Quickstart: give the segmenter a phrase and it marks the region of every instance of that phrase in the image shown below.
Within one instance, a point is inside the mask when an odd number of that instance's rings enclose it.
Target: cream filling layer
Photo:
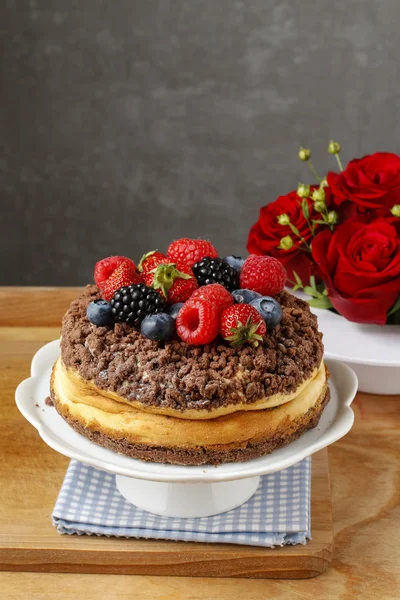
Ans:
[[[101,401],[93,404],[87,401],[94,396],[91,389],[89,396],[83,397],[82,385],[77,387],[66,375],[59,360],[54,366],[52,378],[52,388],[55,402],[62,414],[68,412],[70,417],[77,420],[87,429],[99,431],[115,439],[125,439],[132,443],[142,443],[147,445],[188,448],[201,446],[208,447],[242,443],[252,439],[267,439],[279,431],[289,430],[293,421],[300,418],[316,405],[326,389],[327,379],[325,368],[319,370],[316,377],[292,400],[276,408],[256,411],[242,411],[229,415],[207,420],[190,420],[154,414],[115,402],[101,397]]]
[[[65,366],[61,359],[58,360],[59,368],[63,373],[64,387],[81,388],[81,402],[94,405],[102,398],[108,401],[107,408],[110,412],[122,412],[127,410],[125,406],[155,414],[193,420],[207,420],[241,411],[256,411],[276,407],[291,401],[299,395],[320,372],[325,370],[323,363],[312,372],[310,376],[301,383],[293,393],[277,393],[270,396],[261,398],[253,403],[243,402],[219,407],[211,410],[201,409],[190,409],[178,410],[168,407],[145,405],[137,400],[124,398],[115,392],[98,388],[93,381],[85,380],[74,370]],[[243,378],[243,374],[239,372],[236,376]],[[244,399],[244,394],[239,392]],[[122,405],[118,406],[115,402]]]

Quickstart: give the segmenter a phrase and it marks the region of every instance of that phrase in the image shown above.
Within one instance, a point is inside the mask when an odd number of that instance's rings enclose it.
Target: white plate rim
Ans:
[[[217,467],[208,465],[202,466],[190,466],[164,465],[160,463],[151,463],[129,458],[108,450],[109,462],[95,455],[104,453],[105,449],[91,442],[85,437],[73,432],[81,438],[87,449],[85,453],[73,447],[64,439],[57,437],[54,431],[48,429],[35,411],[35,398],[32,392],[36,385],[47,376],[47,384],[49,370],[59,355],[59,339],[42,346],[32,360],[31,377],[21,382],[16,391],[16,403],[21,413],[37,430],[44,442],[59,453],[87,464],[115,474],[147,480],[174,483],[203,483],[229,481],[247,478],[283,470],[333,443],[348,433],[354,421],[354,414],[350,406],[357,391],[357,378],[353,370],[345,364],[335,361],[328,361],[327,364],[332,376],[331,381],[334,387],[336,381],[346,386],[346,391],[338,400],[337,412],[334,419],[319,437],[311,436],[314,441],[291,454],[279,459],[279,449],[268,455],[240,463],[226,463]],[[130,468],[115,463],[119,458],[130,461]],[[281,450],[286,449],[300,440],[296,440]],[[303,435],[310,436],[315,429]],[[66,422],[56,413],[62,423]],[[141,465],[140,469],[135,465]]]

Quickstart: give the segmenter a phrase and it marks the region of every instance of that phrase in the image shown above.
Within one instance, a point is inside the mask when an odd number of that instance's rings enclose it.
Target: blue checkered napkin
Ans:
[[[54,525],[60,534],[97,535],[206,542],[230,543],[270,547],[278,545],[305,543],[310,537],[310,482],[311,458],[307,458],[297,464],[283,471],[264,476],[255,495],[243,505],[226,513],[210,517],[184,519],[157,516],[137,508],[126,501],[117,489],[114,476],[74,460],[70,462],[52,517]]]

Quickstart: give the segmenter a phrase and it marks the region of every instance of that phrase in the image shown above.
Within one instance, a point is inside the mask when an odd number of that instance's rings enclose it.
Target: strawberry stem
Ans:
[[[178,269],[174,263],[170,263],[166,264],[160,264],[150,273],[154,273],[154,277],[151,288],[152,287],[157,290],[161,290],[163,294],[167,299],[168,293],[174,282],[177,278],[186,279],[191,279],[191,275],[190,275],[178,270]]]
[[[258,322],[254,323],[251,318],[251,316],[249,316],[245,324],[241,323],[237,318],[236,327],[231,327],[231,334],[225,338],[234,347],[240,347],[247,342],[256,347],[263,341],[263,337],[257,333],[260,323]]]

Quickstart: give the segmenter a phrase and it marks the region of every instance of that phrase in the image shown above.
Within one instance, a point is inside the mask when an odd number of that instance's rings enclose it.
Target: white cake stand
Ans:
[[[52,448],[64,455],[114,474],[119,491],[127,500],[143,510],[160,515],[174,517],[204,517],[228,511],[247,501],[256,491],[261,475],[282,470],[338,440],[350,430],[355,416],[350,406],[357,389],[357,378],[350,368],[339,362],[329,361],[331,400],[323,412],[319,425],[305,434],[299,439],[269,455],[242,463],[229,463],[218,466],[178,466],[147,462],[130,458],[106,449],[91,442],[85,437],[75,432],[59,415],[53,407],[46,405],[45,399],[49,394],[49,384],[51,369],[59,354],[59,340],[42,347],[33,358],[30,378],[22,382],[16,390],[16,403],[21,413],[38,431],[43,440]]]

